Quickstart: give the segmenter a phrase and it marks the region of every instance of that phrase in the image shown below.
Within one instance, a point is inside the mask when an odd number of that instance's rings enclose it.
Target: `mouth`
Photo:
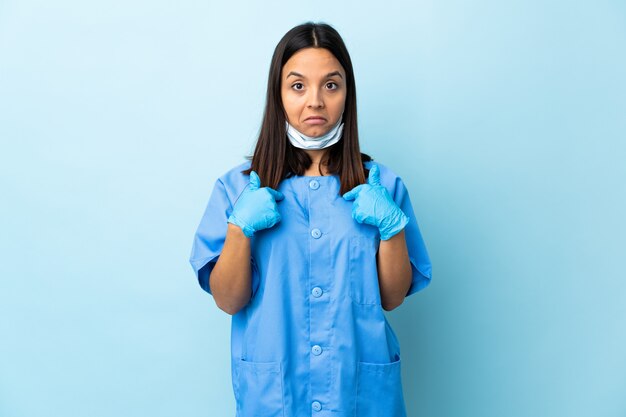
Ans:
[[[326,121],[326,119],[320,116],[312,116],[305,119],[304,122],[308,124],[324,124]]]

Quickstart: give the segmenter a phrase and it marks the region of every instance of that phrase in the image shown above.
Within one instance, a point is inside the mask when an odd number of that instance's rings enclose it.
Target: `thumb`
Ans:
[[[354,188],[343,195],[343,198],[346,200],[354,200],[361,190],[363,188],[364,184],[360,184]]]
[[[368,183],[371,185],[380,185],[380,175],[379,168],[377,164],[373,164],[370,170],[369,169]]]
[[[258,175],[255,171],[251,171],[250,174],[250,190],[256,190],[260,188],[260,179]]]

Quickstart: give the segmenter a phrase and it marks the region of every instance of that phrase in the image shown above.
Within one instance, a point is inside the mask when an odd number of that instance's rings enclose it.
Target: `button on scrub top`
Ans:
[[[379,228],[356,222],[351,215],[353,201],[345,201],[339,193],[340,183],[338,175],[324,176],[293,176],[282,180],[278,189],[286,197],[277,203],[282,220],[271,228],[256,232],[251,239],[252,296],[248,304],[232,317],[231,354],[232,385],[236,402],[236,417],[297,417],[301,416],[330,417],[404,417],[406,413],[402,390],[400,349],[398,340],[383,312],[377,272],[376,256],[380,241]],[[190,260],[201,288],[210,293],[209,276],[222,250],[227,230],[227,220],[238,197],[249,184],[249,176],[240,173],[251,166],[248,160],[223,174],[216,182],[194,238]],[[404,230],[412,271],[412,282],[407,296],[427,287],[431,279],[431,265],[406,188],[402,180],[387,167],[375,161],[379,167],[381,183],[410,220]],[[366,162],[365,166],[368,170],[373,162]]]

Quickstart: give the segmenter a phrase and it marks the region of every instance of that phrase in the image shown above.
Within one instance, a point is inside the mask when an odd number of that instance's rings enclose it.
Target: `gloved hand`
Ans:
[[[243,192],[234,204],[232,212],[227,221],[240,227],[247,237],[252,237],[255,232],[264,229],[272,227],[281,220],[281,216],[277,209],[276,201],[282,201],[284,197],[282,193],[269,187],[264,187],[260,188],[260,179],[258,175],[255,171],[251,171],[250,176],[250,184]]]
[[[357,186],[343,195],[344,200],[354,200],[352,211],[352,216],[357,222],[369,224],[378,227],[380,232],[381,240],[387,240],[402,230],[409,223],[409,218],[405,215],[397,204],[393,200],[385,187],[380,184],[380,175],[378,165],[373,164],[369,172],[368,180],[368,184],[361,184]]]

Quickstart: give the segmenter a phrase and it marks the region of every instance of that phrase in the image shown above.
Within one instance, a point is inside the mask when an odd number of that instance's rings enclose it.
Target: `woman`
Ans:
[[[223,174],[216,182],[193,243],[190,261],[202,288],[213,296],[219,308],[232,315],[231,359],[233,388],[237,406],[237,416],[294,417],[309,415],[405,417],[398,341],[383,312],[398,307],[405,297],[427,286],[431,278],[431,264],[403,181],[388,168],[359,151],[355,82],[350,58],[341,36],[330,25],[307,23],[287,31],[275,49],[270,68],[265,111],[254,154],[247,161]]]

